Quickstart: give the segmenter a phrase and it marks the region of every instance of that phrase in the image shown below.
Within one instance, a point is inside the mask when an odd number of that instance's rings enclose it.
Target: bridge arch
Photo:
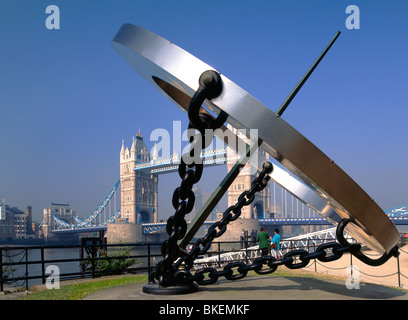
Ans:
[[[150,216],[148,212],[146,211],[139,211],[137,215],[137,223],[147,223],[151,222],[150,220]]]
[[[252,218],[257,219],[264,219],[267,217],[264,217],[264,208],[262,203],[261,202],[257,202],[253,205],[252,214]]]

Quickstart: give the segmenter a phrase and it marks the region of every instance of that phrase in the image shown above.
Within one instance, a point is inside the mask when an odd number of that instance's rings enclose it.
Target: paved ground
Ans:
[[[21,296],[26,294],[25,288],[12,286],[5,284],[3,290],[4,291],[0,291],[0,300],[12,300],[17,299]]]
[[[220,280],[212,285],[200,287],[198,292],[181,295],[153,295],[143,293],[142,288],[145,284],[133,284],[107,289],[90,295],[84,300],[353,300],[370,299],[393,300],[408,300],[408,294],[404,292],[394,289],[377,285],[360,283],[360,289],[347,289],[344,280],[325,280],[309,278],[285,277],[275,277],[258,276],[254,277],[247,277],[238,281]]]

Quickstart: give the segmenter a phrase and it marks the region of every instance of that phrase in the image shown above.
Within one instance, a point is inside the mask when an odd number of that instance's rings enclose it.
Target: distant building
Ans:
[[[5,204],[5,198],[1,197],[0,200],[0,240],[14,239],[15,237],[14,221],[12,212],[8,209],[10,208]]]
[[[3,220],[7,219],[6,218],[5,200],[5,198],[4,197],[0,197],[0,221]]]
[[[55,228],[53,216],[57,218],[70,224],[77,223],[73,218],[77,211],[70,208],[69,204],[59,203],[55,203],[51,202],[50,208],[43,208],[43,222],[41,228],[41,237],[48,239],[54,237],[51,231]]]
[[[25,213],[21,211],[16,208],[12,208],[13,214],[14,225],[15,233],[15,239],[25,239],[34,238],[35,236],[32,229],[32,207],[28,206]]]

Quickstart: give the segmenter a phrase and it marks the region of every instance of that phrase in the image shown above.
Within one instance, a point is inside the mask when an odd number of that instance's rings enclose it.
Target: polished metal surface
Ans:
[[[237,129],[258,129],[259,138],[263,140],[261,147],[270,154],[293,175],[276,166],[272,174],[271,178],[335,225],[343,218],[348,218],[353,221],[346,226],[346,232],[362,243],[380,253],[388,252],[399,240],[398,232],[393,224],[371,197],[339,167],[312,143],[272,111],[222,74],[223,90],[221,95],[211,101],[206,100],[203,106],[214,114],[219,114],[221,110],[228,114],[227,122]],[[149,82],[186,113],[190,100],[198,86],[198,79],[204,71],[214,69],[171,42],[143,28],[129,24],[124,24],[111,43],[121,57]]]

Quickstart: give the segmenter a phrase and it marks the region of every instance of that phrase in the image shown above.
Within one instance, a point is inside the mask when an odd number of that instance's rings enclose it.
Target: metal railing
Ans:
[[[144,243],[142,244],[113,244],[109,245],[105,244],[54,246],[0,246],[0,291],[4,291],[4,284],[16,285],[27,289],[34,284],[45,284],[47,279],[51,275],[48,271],[48,266],[56,266],[60,269],[59,277],[60,281],[84,278],[93,278],[109,274],[115,274],[115,272],[101,271],[100,266],[102,261],[136,259],[136,263],[124,270],[125,273],[146,272],[152,268],[156,257],[161,257],[160,250],[161,243]],[[124,248],[128,250],[130,254],[119,256],[121,255],[114,255]]]

